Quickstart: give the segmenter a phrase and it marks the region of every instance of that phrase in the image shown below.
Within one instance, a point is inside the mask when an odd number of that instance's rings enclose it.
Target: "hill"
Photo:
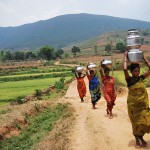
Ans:
[[[84,41],[99,35],[105,32],[109,32],[115,30],[126,30],[132,28],[150,29],[150,22],[141,21],[137,20],[120,18],[108,16],[101,15],[83,14],[70,14],[68,15],[64,15],[60,16],[50,19],[29,24],[27,24],[15,27],[0,27],[0,49],[35,49],[45,45],[51,45],[52,47],[59,48],[63,47],[79,42]]]

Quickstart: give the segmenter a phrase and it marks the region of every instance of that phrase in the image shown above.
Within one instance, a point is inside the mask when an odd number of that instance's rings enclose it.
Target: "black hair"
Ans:
[[[89,70],[90,74],[94,73],[94,70],[90,70],[90,72]]]
[[[136,63],[137,64],[131,64],[129,68],[130,69],[130,73],[131,72],[136,68],[138,67],[140,70],[140,65]]]
[[[106,72],[108,72],[111,70],[109,68],[105,68],[104,70],[104,74]]]

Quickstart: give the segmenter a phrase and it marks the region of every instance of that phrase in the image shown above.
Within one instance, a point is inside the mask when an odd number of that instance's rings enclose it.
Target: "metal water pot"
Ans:
[[[84,70],[85,69],[81,66],[79,66],[76,68],[76,72],[83,72]]]
[[[136,48],[137,46],[141,46],[141,38],[138,34],[138,30],[136,29],[130,29],[132,30],[128,30],[128,36],[126,38],[126,45],[132,49]]]
[[[143,52],[138,49],[132,49],[130,50],[129,50],[128,54],[128,58],[131,63],[141,63],[143,59],[142,53]]]
[[[112,61],[107,59],[106,59],[102,62],[102,66],[105,70],[105,68],[109,68],[109,70],[112,66]]]
[[[88,68],[90,70],[95,70],[96,69],[96,65],[93,63],[89,63]]]

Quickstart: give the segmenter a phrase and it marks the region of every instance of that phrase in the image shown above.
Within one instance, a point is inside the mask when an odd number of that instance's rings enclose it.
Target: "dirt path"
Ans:
[[[126,95],[118,97],[116,101],[116,104],[113,110],[114,117],[113,119],[109,119],[109,118],[106,114],[106,103],[103,97],[100,100],[97,105],[97,109],[93,110],[91,105],[89,92],[87,92],[87,95],[84,103],[80,103],[80,99],[79,99],[76,87],[76,80],[71,83],[71,84],[67,92],[64,100],[69,102],[72,104],[76,111],[76,118],[75,122],[74,127],[71,132],[71,149],[76,150],[134,150],[135,148],[135,143],[134,138],[132,134],[132,131],[131,124],[128,117],[127,110],[126,99]],[[148,135],[145,135],[145,140],[148,140],[148,147],[144,149],[150,149],[150,135],[146,134]],[[86,85],[88,85],[88,81],[86,79]]]

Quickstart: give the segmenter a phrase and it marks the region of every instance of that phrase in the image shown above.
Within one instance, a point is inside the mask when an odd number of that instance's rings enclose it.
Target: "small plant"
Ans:
[[[7,110],[0,110],[0,114],[5,114],[10,112],[12,110],[8,109],[5,109]]]
[[[21,130],[21,126],[17,123],[15,123],[15,127],[20,130]]]
[[[22,96],[18,96],[15,101],[16,102],[19,104],[23,104],[25,102]]]
[[[41,111],[40,110],[40,105],[36,103],[35,103],[34,107],[37,112]]]
[[[35,96],[38,97],[42,95],[42,93],[41,89],[36,89],[35,92]]]
[[[58,89],[63,89],[64,87],[64,82],[65,78],[63,77],[61,77],[59,81],[56,81],[54,86]]]

